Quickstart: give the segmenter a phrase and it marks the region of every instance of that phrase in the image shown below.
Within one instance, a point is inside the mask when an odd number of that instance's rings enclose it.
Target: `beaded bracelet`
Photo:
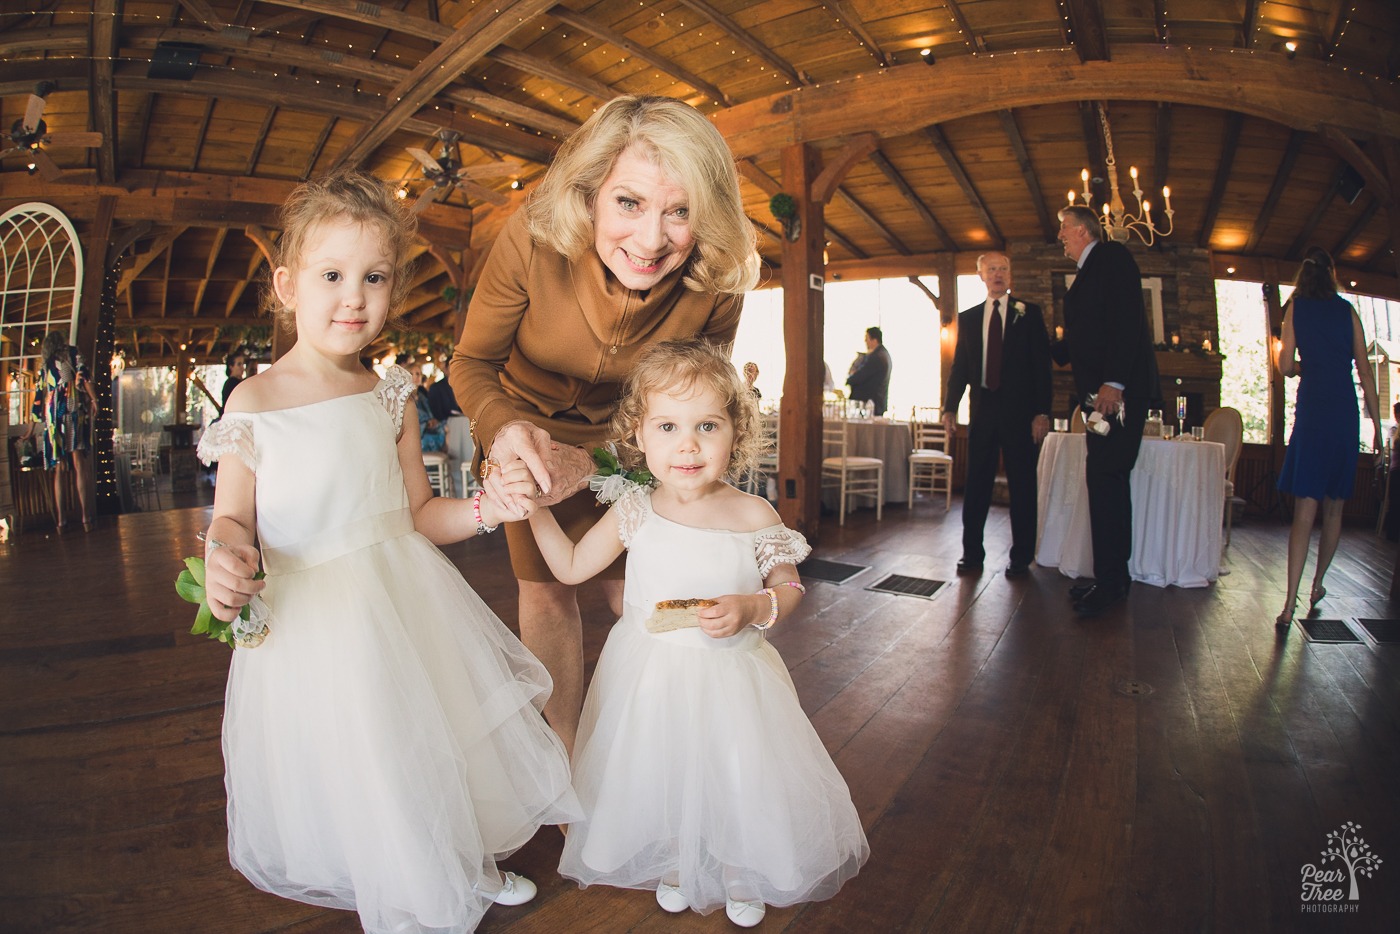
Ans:
[[[483,521],[481,509],[481,500],[484,490],[478,490],[474,495],[472,500],[474,517],[477,524],[476,529],[476,535],[487,534],[494,532],[498,526],[487,526]]]
[[[784,581],[779,582],[778,586],[788,586],[794,588],[801,594],[805,595],[807,589],[800,582],[794,581]]]
[[[769,597],[770,603],[770,615],[766,622],[761,624],[754,624],[756,628],[761,631],[765,631],[772,627],[777,622],[779,606],[775,588],[766,588],[757,593],[765,594]]]

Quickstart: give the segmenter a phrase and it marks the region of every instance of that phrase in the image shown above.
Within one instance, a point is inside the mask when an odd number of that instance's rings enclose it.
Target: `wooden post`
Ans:
[[[958,329],[958,299],[956,257],[952,252],[941,256],[936,269],[939,286],[937,306],[940,324],[939,332],[940,382],[938,396],[940,409],[946,401],[944,396],[956,346]]]
[[[784,292],[784,330],[786,369],[780,414],[778,511],[785,524],[815,541],[819,528],[821,498],[823,345],[824,339],[824,269],[822,261],[825,228],[823,203],[811,199],[812,185],[822,167],[817,149],[801,143],[784,149],[782,156],[783,188],[797,200],[802,232],[796,242],[784,238],[782,246],[782,284]]]

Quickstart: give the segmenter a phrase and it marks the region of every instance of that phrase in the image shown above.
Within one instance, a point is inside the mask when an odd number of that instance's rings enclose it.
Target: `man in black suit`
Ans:
[[[1056,360],[1070,363],[1080,404],[1094,395],[1093,410],[1103,414],[1109,426],[1108,434],[1086,433],[1086,483],[1088,492],[1095,581],[1091,586],[1071,587],[1070,594],[1080,615],[1098,615],[1126,597],[1130,582],[1128,567],[1132,546],[1132,514],[1130,475],[1137,458],[1150,397],[1157,394],[1155,358],[1143,305],[1140,271],[1128,248],[1119,242],[1102,241],[1100,219],[1088,207],[1073,205],[1061,209],[1059,236],[1068,257],[1076,261],[1079,270],[1064,299],[1065,339],[1051,348]]]
[[[1010,297],[1011,267],[1007,255],[991,252],[978,257],[977,270],[989,293],[986,301],[963,311],[959,316],[956,347],[945,395],[943,423],[951,438],[956,428],[956,414],[965,389],[970,391],[969,455],[963,501],[963,552],[957,568],[959,574],[980,573],[984,559],[983,534],[1000,457],[1005,466],[1010,500],[1012,542],[1007,577],[1026,576],[1035,548],[1037,518],[1036,448],[1048,432],[1052,393],[1051,362],[1048,337],[1040,306]]]
[[[882,331],[879,327],[871,327],[866,329],[865,340],[867,352],[858,356],[852,365],[847,382],[850,388],[849,399],[856,401],[867,401],[871,403],[873,414],[879,416],[885,413],[888,400],[888,390],[892,367],[891,357],[884,345]]]

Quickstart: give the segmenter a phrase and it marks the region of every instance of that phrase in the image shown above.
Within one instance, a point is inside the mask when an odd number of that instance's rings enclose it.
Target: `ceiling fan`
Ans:
[[[25,115],[12,124],[8,136],[12,146],[0,152],[0,159],[16,155],[24,155],[31,174],[37,171],[47,180],[51,181],[62,175],[63,171],[43,149],[43,145],[66,147],[89,148],[101,146],[104,138],[100,132],[74,132],[49,134],[47,124],[42,118],[49,94],[58,88],[56,82],[44,80],[38,83],[28,100]]]
[[[490,188],[475,183],[470,179],[517,175],[523,168],[520,163],[505,160],[466,166],[457,157],[457,146],[461,134],[445,129],[437,132],[436,139],[440,147],[440,153],[436,158],[422,148],[406,147],[406,151],[420,164],[424,177],[432,184],[419,195],[412,208],[414,213],[421,211],[430,203],[444,199],[453,189],[460,188],[465,194],[500,206],[510,201],[506,196]]]

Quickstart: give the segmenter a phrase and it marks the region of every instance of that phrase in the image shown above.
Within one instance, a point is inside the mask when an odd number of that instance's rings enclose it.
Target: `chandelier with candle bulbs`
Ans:
[[[1153,220],[1150,202],[1143,199],[1144,193],[1138,184],[1139,174],[1136,166],[1130,166],[1130,175],[1137,204],[1137,214],[1128,214],[1120,194],[1110,125],[1104,104],[1099,101],[1096,106],[1106,145],[1106,176],[1110,186],[1110,199],[1102,205],[1101,223],[1106,238],[1123,243],[1135,234],[1146,245],[1151,246],[1157,238],[1170,236],[1173,229],[1173,213],[1169,186],[1163,186],[1165,225],[1160,228]],[[1085,168],[1081,172],[1083,205],[1092,209],[1089,169]],[[1069,205],[1076,205],[1079,195],[1071,189],[1068,193]]]

